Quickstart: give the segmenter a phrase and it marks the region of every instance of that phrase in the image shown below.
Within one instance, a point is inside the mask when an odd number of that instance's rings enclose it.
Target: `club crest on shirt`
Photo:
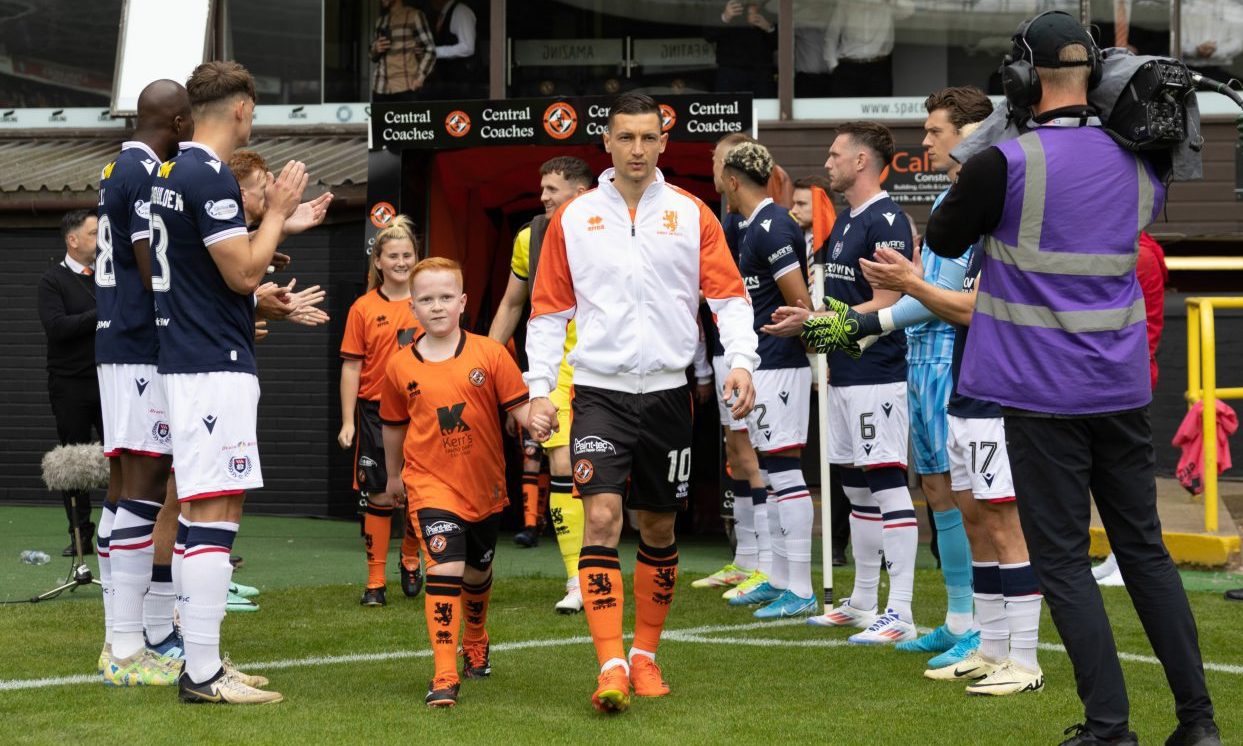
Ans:
[[[665,231],[661,234],[669,235],[676,234],[678,229],[678,214],[676,210],[667,210],[663,212],[662,220],[662,224]]]
[[[483,386],[487,379],[485,371],[481,368],[476,367],[469,372],[468,379],[471,384],[477,387]]]
[[[844,247],[844,241],[838,240],[840,241],[835,242],[831,255],[833,259],[837,259],[840,255]]]

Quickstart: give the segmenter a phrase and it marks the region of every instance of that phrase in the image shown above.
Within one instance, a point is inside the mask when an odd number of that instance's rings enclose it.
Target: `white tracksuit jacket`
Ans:
[[[553,215],[545,235],[532,293],[532,311],[526,343],[530,372],[525,375],[532,398],[546,396],[555,388],[567,321],[576,319],[578,342],[569,356],[575,384],[632,393],[667,390],[686,384],[685,370],[692,362],[699,336],[697,317],[700,290],[716,317],[728,366],[753,371],[759,360],[750,301],[715,214],[700,199],[666,182],[660,172],[644,193],[632,218],[625,200],[612,183],[613,168],[602,173],[598,187],[566,203]]]

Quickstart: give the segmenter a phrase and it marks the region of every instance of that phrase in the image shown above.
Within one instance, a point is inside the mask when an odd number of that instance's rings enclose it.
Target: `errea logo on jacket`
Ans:
[[[604,222],[602,217],[597,215],[587,218],[587,231],[597,231],[604,230]]]

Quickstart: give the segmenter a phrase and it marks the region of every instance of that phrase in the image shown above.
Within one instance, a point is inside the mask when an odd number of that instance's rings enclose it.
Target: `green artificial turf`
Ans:
[[[1082,719],[1069,662],[1062,652],[1041,650],[1047,688],[1040,694],[1001,699],[967,698],[959,685],[923,680],[924,656],[844,645],[847,632],[789,624],[758,625],[746,609],[727,607],[715,591],[690,589],[689,581],[717,568],[728,556],[719,542],[683,541],[681,575],[660,659],[673,693],[662,700],[638,699],[623,716],[598,716],[589,705],[596,665],[584,618],[551,613],[565,579],[553,539],[525,551],[501,537],[489,624],[494,674],[488,680],[463,682],[460,705],[452,711],[429,711],[421,704],[431,670],[421,598],[405,599],[393,577],[386,609],[362,609],[357,602],[365,572],[355,523],[254,517],[245,519],[236,549],[247,561],[235,580],[262,588],[259,613],[230,615],[223,626],[224,647],[244,670],[267,675],[286,702],[255,708],[181,705],[170,688],[114,690],[93,681],[12,690],[14,681],[91,674],[102,639],[102,612],[96,587],[49,602],[0,606],[0,742],[9,743],[480,744],[704,744],[737,743],[915,744],[1056,744],[1063,728]],[[1207,674],[1226,742],[1237,742],[1243,726],[1243,604],[1225,601],[1217,589],[1188,591],[1198,619],[1204,658],[1217,667]],[[38,568],[19,563],[17,554],[25,548],[59,549],[61,513],[53,508],[0,508],[0,595],[10,600],[29,596],[63,577],[62,559]],[[1124,660],[1135,728],[1144,743],[1162,743],[1176,722],[1161,667],[1146,661]],[[1121,651],[1152,656],[1124,589],[1102,589]],[[934,627],[946,611],[942,580],[923,551],[915,592],[917,622]],[[1188,588],[1233,582],[1207,575],[1186,574]],[[1058,642],[1046,610],[1041,629],[1042,643]],[[621,550],[626,577],[634,559],[632,543]],[[836,577],[839,592],[851,587],[848,567]],[[627,597],[627,630],[633,621],[633,602]]]

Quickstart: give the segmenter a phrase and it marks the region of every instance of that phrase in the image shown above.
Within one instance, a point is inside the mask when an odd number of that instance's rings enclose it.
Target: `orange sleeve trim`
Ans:
[[[575,200],[571,200],[557,210],[550,221],[541,246],[540,259],[531,299],[531,318],[547,314],[553,314],[567,310],[575,306],[576,300],[567,256],[565,236],[562,223],[566,208]]]
[[[745,288],[739,271],[730,253],[720,224],[715,214],[703,203],[697,200],[700,212],[700,286],[706,298],[719,299],[734,297],[747,298]]]

